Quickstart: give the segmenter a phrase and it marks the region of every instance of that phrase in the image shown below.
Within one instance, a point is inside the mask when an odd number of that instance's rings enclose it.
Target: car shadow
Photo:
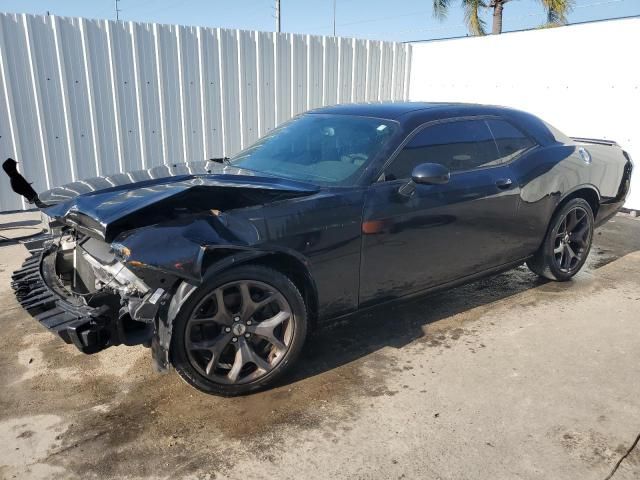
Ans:
[[[0,231],[19,228],[40,226],[43,222],[39,219],[35,220],[25,220],[9,222],[4,223],[0,223]]]
[[[450,288],[401,303],[386,305],[353,315],[341,321],[319,327],[308,339],[302,356],[296,368],[281,380],[280,385],[290,384],[342,366],[386,347],[401,348],[425,336],[428,326],[442,320],[516,295],[525,291],[549,283],[531,272],[523,265],[509,271],[454,288]],[[619,216],[597,230],[592,250],[583,271],[591,272],[629,253],[640,250],[640,220]]]
[[[436,292],[403,303],[389,304],[362,313],[358,313],[337,322],[319,326],[308,339],[304,351],[297,368],[281,381],[281,385],[292,383],[342,366],[386,347],[401,348],[424,336],[428,326],[436,322],[515,295],[548,282],[529,271],[524,265],[515,269],[465,285]]]
[[[18,244],[43,232],[42,223],[40,219],[32,219],[28,220],[19,220],[0,223],[0,247]]]

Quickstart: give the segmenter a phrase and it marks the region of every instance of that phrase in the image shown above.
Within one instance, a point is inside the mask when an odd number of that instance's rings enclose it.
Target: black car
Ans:
[[[570,138],[531,114],[499,107],[448,103],[382,103],[326,107],[295,117],[231,159],[170,166],[81,182],[47,192],[37,198],[51,222],[51,235],[13,277],[16,294],[22,305],[44,325],[88,354],[114,345],[150,345],[156,366],[162,371],[172,365],[187,382],[205,392],[235,396],[270,385],[297,361],[310,329],[323,322],[389,302],[466,282],[526,263],[535,273],[552,280],[567,281],[579,271],[589,254],[594,229],[620,210],[629,189],[632,165],[629,155],[612,141]]]

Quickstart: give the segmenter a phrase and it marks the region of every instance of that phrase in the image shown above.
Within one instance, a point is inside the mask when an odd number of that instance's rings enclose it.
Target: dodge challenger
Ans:
[[[45,240],[32,244],[32,255],[13,276],[13,287],[20,304],[43,325],[85,353],[95,353],[112,346],[143,344],[151,349],[154,365],[162,372],[173,366],[186,382],[206,393],[238,395],[271,385],[296,363],[311,329],[324,322],[376,306],[464,283],[526,263],[534,273],[553,281],[568,281],[581,269],[589,253],[595,229],[621,209],[629,190],[632,166],[630,156],[612,141],[569,137],[530,113],[499,107],[466,104],[409,102],[343,105],[321,108],[301,115],[275,129],[232,158],[169,166],[78,182],[36,195],[12,164],[6,167],[16,190],[40,207],[50,226]]]

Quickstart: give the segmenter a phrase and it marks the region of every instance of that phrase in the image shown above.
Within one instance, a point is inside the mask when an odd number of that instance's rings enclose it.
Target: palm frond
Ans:
[[[486,7],[486,4],[481,0],[463,0],[464,16],[467,26],[471,34],[480,36],[485,35],[486,31],[485,29],[486,25],[485,21],[480,16],[480,9]]]
[[[566,24],[567,20],[567,14],[573,9],[574,0],[540,0],[547,13],[547,24],[558,25]]]
[[[447,15],[450,2],[450,0],[433,0],[433,13],[435,17],[441,20],[445,19]]]
[[[562,26],[560,24],[554,23],[547,23],[549,22],[542,24],[534,28],[538,30],[555,28]]]

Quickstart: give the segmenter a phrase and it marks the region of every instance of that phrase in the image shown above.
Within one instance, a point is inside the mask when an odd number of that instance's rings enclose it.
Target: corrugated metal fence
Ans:
[[[181,162],[194,161],[233,154],[290,117],[305,110],[324,105],[357,101],[402,100],[408,97],[411,45],[345,38],[220,29],[44,16],[0,14],[0,160],[10,156],[16,158],[25,177],[40,191],[85,178]],[[0,211],[24,208],[24,204],[11,191],[4,175],[0,181]]]

